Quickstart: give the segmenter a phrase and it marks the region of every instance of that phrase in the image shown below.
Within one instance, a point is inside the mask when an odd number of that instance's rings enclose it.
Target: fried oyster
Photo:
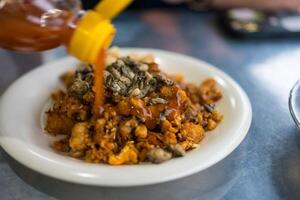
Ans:
[[[92,68],[87,66],[74,72],[67,72],[60,78],[67,90],[60,90],[53,92],[52,97],[54,103],[51,109],[46,112],[47,117],[45,129],[51,135],[65,135],[64,139],[55,142],[53,146],[56,150],[86,161],[96,163],[107,163],[112,165],[133,164],[144,162],[160,163],[175,157],[185,156],[186,152],[196,147],[205,136],[207,131],[213,130],[223,118],[221,114],[215,110],[214,103],[221,99],[222,95],[214,79],[207,79],[199,86],[185,83],[180,76],[170,76],[160,71],[157,64],[151,59],[146,62],[128,57],[121,57],[116,59],[107,66],[103,75],[104,79],[105,97],[103,106],[100,110],[101,114],[97,117],[92,114],[92,110],[94,99],[93,85],[94,75]]]

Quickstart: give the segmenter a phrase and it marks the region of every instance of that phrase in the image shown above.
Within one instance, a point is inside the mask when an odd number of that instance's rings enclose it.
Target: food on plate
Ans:
[[[96,74],[92,66],[86,64],[75,71],[68,71],[59,78],[65,87],[53,92],[51,96],[53,103],[52,107],[46,112],[45,130],[53,136],[64,135],[64,138],[54,142],[53,147],[58,151],[85,161],[95,163],[106,163],[112,165],[135,164],[145,162],[160,163],[174,158],[183,156],[190,150],[195,148],[210,130],[215,129],[222,120],[222,114],[215,110],[215,103],[222,98],[222,94],[215,80],[210,78],[202,82],[199,86],[191,83],[186,83],[181,75],[170,75],[160,70],[152,55],[137,54],[121,57],[117,49],[111,49],[106,54],[105,62],[106,66],[101,78],[103,78],[103,87],[102,98],[95,107],[96,94],[95,87]]]

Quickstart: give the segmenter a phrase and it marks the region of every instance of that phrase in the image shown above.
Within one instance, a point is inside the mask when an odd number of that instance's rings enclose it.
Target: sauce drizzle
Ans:
[[[93,113],[96,117],[100,115],[104,101],[104,93],[103,78],[103,74],[105,66],[105,50],[103,49],[101,49],[97,58],[96,62],[94,66],[94,81],[93,90],[95,94],[95,99],[93,109]]]

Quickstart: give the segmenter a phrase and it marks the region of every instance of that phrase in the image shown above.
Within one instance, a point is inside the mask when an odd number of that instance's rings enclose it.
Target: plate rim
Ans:
[[[194,167],[190,170],[171,176],[165,177],[164,179],[153,181],[135,181],[128,183],[125,182],[121,183],[107,183],[96,181],[91,179],[87,179],[79,178],[73,175],[75,177],[56,175],[45,170],[40,166],[33,165],[29,162],[25,162],[16,151],[12,151],[12,147],[10,143],[4,140],[0,140],[0,144],[5,151],[12,157],[19,162],[29,168],[42,174],[61,180],[76,183],[88,185],[106,186],[115,187],[121,187],[136,186],[157,184],[174,180],[185,177],[204,170],[219,162],[232,153],[241,143],[244,139],[248,133],[251,125],[252,119],[252,109],[250,101],[247,95],[240,85],[235,82],[228,74],[216,67],[200,59],[174,52],[167,51],[158,49],[148,48],[120,48],[121,52],[126,54],[130,52],[147,52],[152,53],[158,57],[162,54],[179,57],[197,62],[206,67],[210,67],[220,75],[222,79],[225,79],[237,92],[242,100],[243,107],[248,111],[246,118],[244,115],[243,122],[244,126],[239,126],[237,130],[242,133],[236,138],[235,142],[231,144],[230,148],[228,147],[223,153],[216,156],[210,162],[205,164],[200,167]],[[55,65],[55,63],[65,62],[75,58],[69,57],[65,57],[59,59],[52,62],[46,63],[39,66],[22,75],[7,88],[1,97],[0,104],[0,138],[2,135],[2,123],[4,123],[2,117],[2,110],[3,102],[2,100],[6,95],[9,90],[20,81],[24,79],[32,73],[37,71],[40,69],[49,65]]]

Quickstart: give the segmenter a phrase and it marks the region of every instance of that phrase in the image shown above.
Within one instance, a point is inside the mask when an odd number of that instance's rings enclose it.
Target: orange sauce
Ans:
[[[170,110],[168,116],[166,116],[169,121],[173,121],[174,120],[179,116],[182,111],[184,105],[182,101],[181,97],[179,94],[180,88],[176,86],[174,86],[173,88],[172,86],[172,91],[173,95],[168,99],[169,104],[159,104],[151,105],[147,106],[143,100],[139,99],[129,99],[122,103],[122,108],[117,108],[117,112],[122,115],[128,116],[132,115],[133,116],[138,116],[145,119],[145,124],[150,130],[155,128],[159,119],[161,114],[166,109]]]
[[[145,124],[150,130],[155,128],[157,122],[160,117],[161,113],[167,108],[171,111],[167,117],[168,120],[173,121],[181,112],[183,108],[182,100],[179,94],[180,88],[177,86],[172,86],[172,96],[168,100],[169,103],[167,105],[159,104],[147,106],[143,100],[134,98],[128,99],[122,103],[122,108],[116,108],[117,112],[122,115],[128,115],[137,116],[141,117],[145,119]],[[103,48],[100,52],[96,62],[94,66],[94,81],[93,90],[95,94],[95,97],[93,109],[93,113],[94,117],[99,117],[104,110],[104,85],[103,74],[105,67],[105,51]]]
[[[104,97],[103,75],[104,70],[105,66],[105,51],[106,50],[102,49],[101,50],[94,66],[94,82],[93,89],[95,96],[95,98],[93,108],[93,112],[94,116],[98,116],[102,113],[103,109]]]

